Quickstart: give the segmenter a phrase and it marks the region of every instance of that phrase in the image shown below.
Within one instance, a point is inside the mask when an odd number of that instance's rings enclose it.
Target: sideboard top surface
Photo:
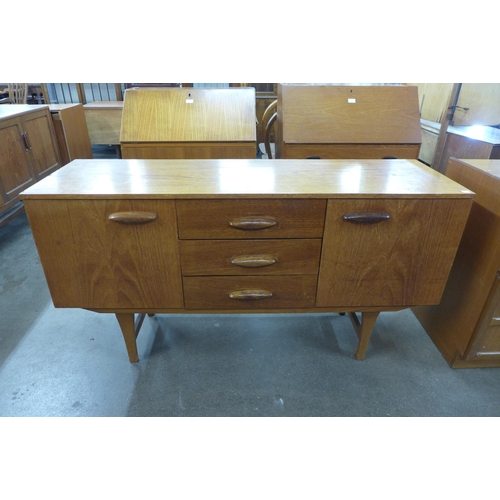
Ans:
[[[384,197],[407,198],[411,197],[434,198],[472,198],[475,193],[416,160],[216,160],[104,160],[75,160],[23,192],[21,198],[145,198],[169,199],[192,198],[311,198],[363,198]]]

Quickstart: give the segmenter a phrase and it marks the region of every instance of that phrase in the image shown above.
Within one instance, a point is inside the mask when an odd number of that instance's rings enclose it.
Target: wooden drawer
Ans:
[[[242,310],[312,308],[315,302],[317,276],[311,275],[309,276],[273,276],[187,277],[183,279],[185,304],[186,309],[213,310],[231,310],[238,309]],[[270,292],[267,297],[251,299],[248,295],[255,291]]]
[[[182,275],[187,276],[220,275],[269,275],[318,274],[321,240],[286,239],[282,240],[180,240],[180,248]]]
[[[254,239],[281,238],[322,238],[326,206],[326,200],[285,200],[226,199],[222,200],[177,200],[177,213],[180,239]]]

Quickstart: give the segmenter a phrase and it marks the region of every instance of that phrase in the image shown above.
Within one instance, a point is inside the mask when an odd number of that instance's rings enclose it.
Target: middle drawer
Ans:
[[[321,245],[321,239],[293,239],[288,240],[179,240],[182,276],[237,275],[291,275],[296,274],[305,275],[318,274]]]

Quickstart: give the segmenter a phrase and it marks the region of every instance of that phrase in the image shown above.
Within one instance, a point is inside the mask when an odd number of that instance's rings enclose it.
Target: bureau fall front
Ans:
[[[142,314],[205,313],[348,312],[359,338],[356,359],[364,359],[373,326],[380,312],[439,303],[469,213],[475,193],[414,160],[76,160],[21,193],[55,307],[80,308],[116,315],[124,337],[130,361],[138,361],[136,338]]]

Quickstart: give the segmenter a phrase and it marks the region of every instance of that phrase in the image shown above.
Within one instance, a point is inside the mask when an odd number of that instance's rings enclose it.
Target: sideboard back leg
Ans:
[[[372,331],[377,318],[380,313],[378,312],[365,312],[361,313],[361,323],[359,320],[355,312],[350,312],[349,316],[356,332],[358,336],[358,345],[355,357],[358,360],[363,360],[365,356]]]
[[[140,315],[136,324],[135,319],[135,315],[132,313],[116,313],[115,315],[119,323],[125,342],[130,362],[136,362],[139,360],[138,356],[136,340],[139,330],[145,315],[143,314]]]

